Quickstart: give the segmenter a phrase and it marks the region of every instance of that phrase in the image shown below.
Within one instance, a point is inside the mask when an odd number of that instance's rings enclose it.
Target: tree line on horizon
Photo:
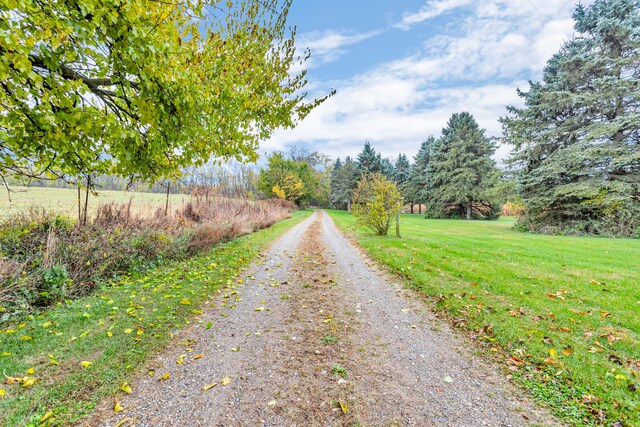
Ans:
[[[431,137],[423,142],[411,165],[405,154],[399,154],[394,164],[384,159],[367,143],[357,159],[336,160],[331,179],[331,202],[338,207],[348,209],[354,187],[361,174],[380,172],[397,183],[408,203],[425,204],[427,217],[494,218],[498,215],[498,203],[504,200],[505,190],[522,203],[526,210],[519,220],[519,227],[530,231],[554,234],[593,234],[626,237],[640,237],[640,0],[596,0],[592,5],[577,5],[574,14],[576,36],[570,40],[547,62],[541,82],[530,82],[529,92],[518,90],[525,107],[507,106],[507,115],[501,119],[504,134],[499,140],[514,147],[506,164],[508,180],[497,170],[490,157],[495,151],[495,142],[488,138],[469,113],[454,113],[438,139]]]

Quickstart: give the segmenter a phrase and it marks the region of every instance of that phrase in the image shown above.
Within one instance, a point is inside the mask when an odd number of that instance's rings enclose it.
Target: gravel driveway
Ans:
[[[527,400],[495,367],[480,360],[468,350],[469,344],[451,332],[447,325],[436,319],[415,294],[381,271],[338,232],[331,218],[323,212],[316,213],[286,233],[234,283],[229,285],[190,327],[176,333],[173,345],[146,366],[154,375],[141,375],[132,385],[133,393],[118,398],[123,412],[113,413],[115,401],[105,402],[96,412],[91,424],[134,426],[352,426],[356,425],[487,426],[561,425]]]

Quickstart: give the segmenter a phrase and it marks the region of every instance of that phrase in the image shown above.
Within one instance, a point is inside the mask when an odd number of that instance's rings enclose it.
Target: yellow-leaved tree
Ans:
[[[358,224],[365,226],[379,235],[387,235],[393,221],[397,219],[403,202],[402,196],[395,183],[389,180],[383,175],[379,173],[375,173],[362,176],[357,186],[353,196],[352,214],[355,216]],[[399,236],[399,223],[397,233]]]

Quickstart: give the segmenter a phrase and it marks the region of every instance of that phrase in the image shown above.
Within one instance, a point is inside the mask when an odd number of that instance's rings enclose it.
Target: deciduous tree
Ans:
[[[291,0],[254,0],[219,2],[195,0],[173,1],[67,1],[25,0],[4,2],[0,15],[0,174],[27,177],[77,177],[108,173],[148,181],[179,175],[182,167],[204,164],[211,156],[255,159],[259,141],[269,137],[277,127],[293,127],[325,98],[304,101],[305,72],[290,74],[291,65],[304,59],[297,56],[294,45],[295,31],[289,32],[286,21]]]

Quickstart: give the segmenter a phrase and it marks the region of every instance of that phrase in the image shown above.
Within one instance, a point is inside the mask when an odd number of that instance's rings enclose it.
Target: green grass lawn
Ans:
[[[172,339],[172,331],[195,321],[205,328],[216,319],[203,316],[201,308],[224,288],[236,284],[237,273],[250,262],[260,250],[294,224],[309,216],[310,211],[296,211],[292,218],[278,223],[269,228],[214,247],[208,254],[196,257],[111,283],[105,283],[101,290],[91,296],[62,304],[37,316],[29,316],[17,324],[5,324],[0,327],[0,370],[5,376],[0,385],[0,425],[13,426],[53,424],[51,425],[70,425],[90,412],[97,402],[122,394],[121,385],[144,370],[144,363]]]
[[[26,187],[16,187],[11,187],[15,192],[11,194],[11,203],[7,191],[0,191],[0,218],[16,212],[27,210],[31,207],[44,208],[69,215],[73,217],[77,217],[77,190],[60,188]],[[132,197],[132,208],[133,212],[141,214],[152,212],[159,207],[164,207],[166,195],[157,193],[150,193],[123,191],[98,191],[97,196],[89,194],[88,211],[93,212],[98,205],[102,203],[116,202],[127,203]],[[170,195],[170,206],[180,205],[189,197],[185,195]],[[84,204],[84,194],[82,194],[82,201]]]
[[[409,284],[430,297],[436,309],[490,353],[496,355],[512,373],[513,378],[570,425],[605,425],[640,426],[640,240],[633,240],[533,235],[512,230],[513,218],[505,218],[490,222],[473,222],[450,220],[426,220],[418,215],[403,215],[401,229],[402,239],[377,237],[354,226],[354,218],[345,212],[331,211],[331,215],[342,229],[353,232],[357,240],[373,258],[407,278]]]

